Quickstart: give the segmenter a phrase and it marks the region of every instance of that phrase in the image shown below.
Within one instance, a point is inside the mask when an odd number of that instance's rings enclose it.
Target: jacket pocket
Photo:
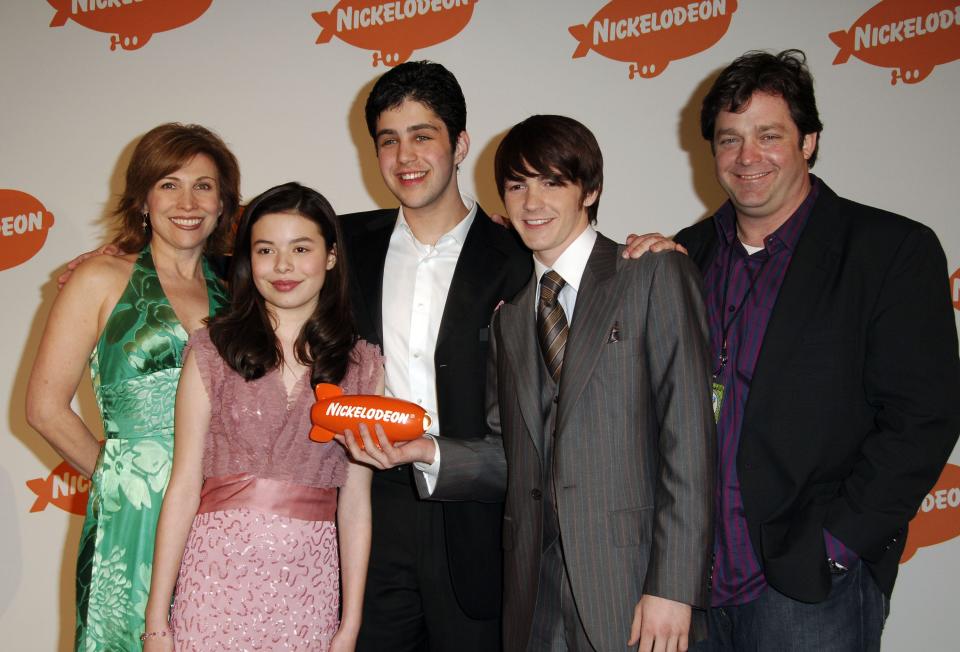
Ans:
[[[512,550],[514,546],[514,524],[512,518],[508,516],[504,516],[502,526],[502,548],[505,550]]]
[[[608,512],[608,525],[613,546],[618,547],[626,547],[637,546],[650,540],[651,520],[653,513],[653,506],[646,507],[630,508]]]

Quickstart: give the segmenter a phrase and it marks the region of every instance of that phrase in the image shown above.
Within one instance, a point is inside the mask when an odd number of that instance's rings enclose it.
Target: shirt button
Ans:
[[[733,312],[735,311],[736,306],[732,304],[728,307],[728,311],[732,313]]]
[[[533,500],[537,500],[537,501],[541,500],[542,496],[542,494],[541,490],[537,489],[533,489],[532,491],[531,489],[531,496]]]

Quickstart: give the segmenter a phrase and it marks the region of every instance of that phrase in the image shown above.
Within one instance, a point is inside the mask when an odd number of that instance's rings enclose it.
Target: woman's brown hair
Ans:
[[[193,124],[167,123],[153,128],[140,139],[127,166],[125,188],[113,214],[120,219],[113,242],[122,250],[128,252],[141,251],[150,240],[150,230],[143,226],[143,208],[149,192],[156,182],[179,169],[198,154],[205,154],[214,162],[219,174],[218,184],[223,210],[216,228],[207,240],[205,251],[212,254],[223,253],[227,250],[232,233],[233,220],[239,211],[240,193],[240,173],[236,158],[221,138],[205,127]]]

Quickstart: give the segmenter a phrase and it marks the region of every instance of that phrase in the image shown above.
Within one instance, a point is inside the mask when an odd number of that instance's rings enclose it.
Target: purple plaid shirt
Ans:
[[[820,182],[811,174],[812,190],[792,216],[764,241],[764,249],[749,256],[737,237],[735,211],[729,201],[713,216],[719,237],[716,255],[705,275],[707,306],[715,381],[724,386],[724,394],[717,426],[718,446],[718,465],[716,503],[715,557],[712,578],[712,606],[743,604],[756,599],[767,585],[758,559],[750,541],[736,466],[742,424],[752,378],[770,316],[795,248],[819,193]],[[842,563],[851,564],[857,557],[824,530],[828,556]],[[727,340],[726,364],[720,365],[723,340]]]

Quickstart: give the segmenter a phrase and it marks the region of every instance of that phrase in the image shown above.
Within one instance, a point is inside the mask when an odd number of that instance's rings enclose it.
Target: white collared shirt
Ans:
[[[439,238],[435,245],[427,245],[417,240],[407,222],[401,206],[390,241],[384,265],[382,297],[382,321],[385,364],[385,394],[415,402],[426,410],[431,420],[428,434],[439,435],[441,430],[437,412],[437,398],[434,356],[440,324],[456,265],[465,240],[477,213],[477,202],[468,196],[460,195],[469,212],[454,228]],[[417,468],[428,473],[439,468],[439,460],[437,456],[433,465],[415,464]]]
[[[540,287],[539,283],[544,273],[552,269],[564,279],[565,283],[558,296],[558,302],[564,310],[568,324],[572,323],[574,309],[583,274],[597,238],[597,232],[589,223],[586,229],[564,250],[551,267],[545,265],[534,256],[534,267],[538,283],[533,307],[535,314],[539,303]]]

